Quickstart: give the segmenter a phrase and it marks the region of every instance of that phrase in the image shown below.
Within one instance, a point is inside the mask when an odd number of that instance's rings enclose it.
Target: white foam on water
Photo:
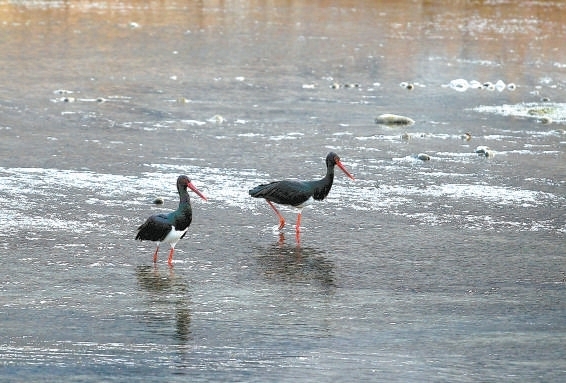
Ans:
[[[403,216],[427,225],[454,224],[470,228],[484,229],[487,227],[515,227],[520,230],[537,231],[542,230],[563,232],[566,228],[565,224],[555,221],[540,221],[521,218],[520,221],[505,219],[492,219],[487,221],[482,211],[493,211],[506,206],[515,211],[546,206],[550,203],[560,206],[560,200],[566,202],[564,197],[545,192],[484,184],[468,184],[450,183],[438,185],[419,186],[409,185],[381,185],[377,187],[367,183],[361,187],[349,187],[342,185],[335,185],[328,199],[331,203],[347,205],[357,211],[374,211],[382,214]],[[448,209],[445,205],[455,205],[464,203],[479,208],[473,213],[460,212],[456,209]]]
[[[208,198],[208,202],[192,197],[192,203],[201,209],[234,208],[253,211],[263,205],[262,201],[249,197],[248,190],[259,184],[272,181],[271,176],[253,169],[235,169],[187,165],[147,164],[149,171],[136,176],[130,176],[100,173],[89,171],[34,168],[0,168],[0,206],[0,218],[13,223],[14,229],[63,230],[79,233],[95,230],[105,218],[102,213],[86,214],[86,220],[79,222],[67,219],[65,213],[59,213],[59,208],[64,208],[68,200],[76,201],[79,194],[80,205],[72,208],[88,212],[95,205],[125,209],[146,205],[157,195],[177,201],[175,186],[176,178],[179,174],[188,174],[197,188]],[[336,179],[331,192],[327,198],[328,203],[316,209],[333,210],[345,207],[360,211],[375,211],[386,214],[394,214],[421,219],[425,222],[448,222],[459,219],[457,213],[445,214],[442,203],[450,201],[489,206],[509,206],[516,209],[544,206],[549,203],[558,204],[566,197],[545,192],[485,183],[471,184],[455,182],[441,182],[447,179],[465,179],[466,174],[453,174],[440,171],[426,172],[427,178],[436,180],[434,185],[393,184],[376,186],[375,180],[359,179],[355,181]],[[51,204],[46,216],[44,204]],[[423,216],[423,206],[427,206],[427,217]],[[422,161],[407,157],[407,161]],[[545,228],[545,224],[540,223],[540,227]]]
[[[499,114],[497,115],[538,119],[542,117],[550,118],[553,121],[562,123],[566,122],[566,103],[555,103],[545,102],[543,103],[522,103],[511,105],[507,104],[492,106],[479,106],[472,109],[477,112],[484,113]],[[536,131],[531,134],[540,134],[541,132]]]

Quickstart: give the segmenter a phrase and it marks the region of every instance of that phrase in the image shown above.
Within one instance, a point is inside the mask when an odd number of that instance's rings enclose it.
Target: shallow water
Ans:
[[[196,5],[173,2],[6,2],[0,1],[0,207],[3,276],[0,280],[0,375],[4,381],[321,381],[524,381],[561,382],[565,374],[566,210],[565,112],[566,63],[563,51],[565,5],[561,2],[484,3],[450,2],[274,2],[202,2]],[[289,222],[283,233],[276,232],[277,219],[266,203],[249,197],[246,190],[260,183],[283,178],[313,179],[324,175],[324,156],[335,150],[357,181],[338,173],[328,199],[304,210],[300,245],[294,241],[295,211],[282,209]],[[177,245],[173,268],[167,267],[165,245],[155,267],[151,261],[154,244],[134,242],[135,230],[149,214],[176,208],[175,179],[185,173],[210,200],[192,199],[194,221],[186,237]],[[383,112],[409,116],[417,122],[409,126],[378,126],[373,120]],[[489,146],[492,156],[477,155],[478,146]],[[482,84],[482,90],[463,86],[475,80]],[[155,196],[164,198],[164,206],[152,205]],[[421,152],[431,157],[427,162],[416,158]]]

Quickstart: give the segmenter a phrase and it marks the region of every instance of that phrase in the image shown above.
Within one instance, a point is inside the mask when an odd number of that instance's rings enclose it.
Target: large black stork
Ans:
[[[168,265],[172,266],[173,255],[175,246],[178,241],[184,237],[192,221],[192,210],[187,187],[193,191],[200,197],[206,201],[206,197],[193,185],[187,176],[182,175],[177,178],[177,188],[180,199],[177,210],[166,214],[158,214],[150,216],[138,229],[135,240],[147,240],[157,242],[157,246],[153,258],[153,262],[156,263],[159,249],[161,242],[169,243],[170,249],[168,260]]]
[[[285,220],[273,203],[292,206],[299,210],[296,225],[296,241],[300,242],[300,228],[302,209],[306,206],[311,204],[315,200],[323,200],[329,193],[333,184],[334,174],[334,166],[336,165],[350,178],[354,181],[354,178],[342,164],[338,155],[331,151],[326,157],[326,174],[323,179],[312,181],[300,181],[290,180],[276,181],[266,184],[262,184],[248,191],[252,197],[259,198],[264,198],[275,212],[279,218],[279,231],[285,226]]]

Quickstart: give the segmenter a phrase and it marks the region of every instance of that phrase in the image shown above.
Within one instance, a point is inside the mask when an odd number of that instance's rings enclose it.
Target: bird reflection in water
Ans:
[[[318,286],[326,290],[332,290],[336,287],[334,263],[325,257],[325,252],[319,249],[312,247],[304,247],[299,244],[291,245],[285,244],[285,238],[283,233],[279,233],[279,241],[265,248],[257,248],[259,254],[256,258],[259,267],[264,276],[269,279]]]
[[[148,327],[155,329],[161,334],[174,319],[175,327],[174,338],[179,342],[183,344],[191,339],[191,332],[190,328],[191,320],[189,287],[185,281],[175,276],[172,268],[165,272],[160,272],[156,266],[151,266],[144,265],[136,267],[136,274],[140,290],[146,294],[148,308],[144,315],[143,320],[147,322]]]

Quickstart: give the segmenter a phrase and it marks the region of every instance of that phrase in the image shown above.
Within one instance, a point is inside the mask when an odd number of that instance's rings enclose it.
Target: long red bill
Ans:
[[[340,161],[336,161],[336,164],[347,176],[353,180],[355,180],[355,179],[342,164]]]
[[[207,198],[193,185],[190,181],[187,186],[200,197],[204,200],[207,201]]]

